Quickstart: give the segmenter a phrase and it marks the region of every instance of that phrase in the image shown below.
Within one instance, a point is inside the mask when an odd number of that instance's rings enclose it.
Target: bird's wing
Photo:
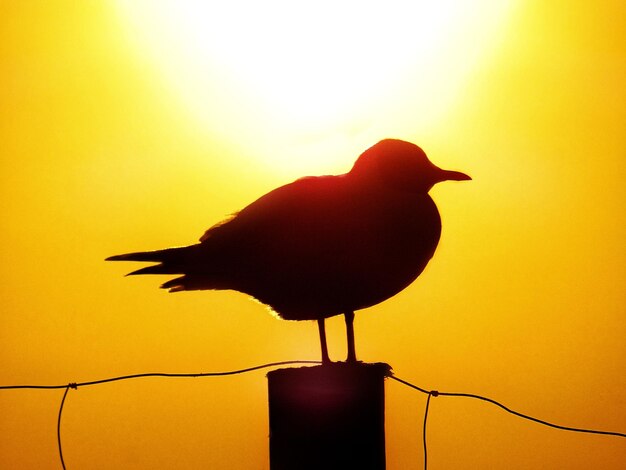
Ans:
[[[275,270],[293,271],[320,261],[320,256],[341,250],[342,246],[347,244],[354,231],[345,226],[351,220],[347,215],[350,198],[345,195],[346,185],[341,175],[303,178],[268,193],[246,207],[229,220],[212,227],[203,234],[201,245],[214,263],[223,259],[224,269],[236,271],[257,270],[262,266]]]
[[[229,218],[209,228],[199,240],[204,243],[215,242],[222,238],[229,238],[238,244],[245,243],[248,236],[250,242],[256,243],[266,237],[270,237],[275,240],[282,238],[287,238],[299,232],[310,231],[314,226],[327,225],[331,222],[338,207],[337,202],[342,199],[343,183],[342,176],[303,177],[302,178],[269,192]]]
[[[208,240],[210,236],[222,226],[228,223],[234,219],[238,214],[238,212],[231,214],[230,216],[207,229],[204,233],[199,239],[200,242],[204,242]]]

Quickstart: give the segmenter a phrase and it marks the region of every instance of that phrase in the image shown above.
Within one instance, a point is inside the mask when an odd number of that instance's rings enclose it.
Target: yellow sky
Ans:
[[[418,281],[393,299],[356,314],[357,353],[364,361],[390,363],[398,376],[427,388],[484,394],[518,410],[566,425],[626,432],[626,289],[626,190],[626,33],[622,25],[626,12],[623,1],[484,2],[448,2],[439,10],[429,3],[408,11],[406,2],[390,3],[385,11],[339,9],[329,21],[324,2],[306,13],[292,7],[282,14],[290,21],[268,25],[276,4],[251,12],[239,1],[235,10],[181,10],[156,2],[3,2],[0,6],[0,267],[0,384],[74,382],[149,371],[188,372],[228,370],[278,360],[319,358],[316,324],[279,321],[243,295],[231,292],[201,292],[169,295],[157,288],[160,278],[123,278],[129,267],[102,262],[106,255],[192,243],[211,225],[269,190],[302,175],[346,172],[360,152],[383,137],[403,138],[421,145],[437,165],[469,173],[473,182],[441,185],[432,191],[443,218],[442,240],[436,255]],[[259,372],[237,377],[178,380],[148,379],[69,391],[62,424],[67,468],[268,468],[266,378]],[[624,439],[564,433],[516,419],[484,403],[442,397],[432,400],[429,418],[429,468],[528,468],[619,469],[626,459]],[[0,468],[58,469],[56,415],[63,391],[0,391]],[[394,382],[387,382],[387,468],[421,469],[421,426],[425,397]],[[338,360],[345,355],[343,319],[329,320],[330,355]],[[327,34],[317,44],[315,23]]]

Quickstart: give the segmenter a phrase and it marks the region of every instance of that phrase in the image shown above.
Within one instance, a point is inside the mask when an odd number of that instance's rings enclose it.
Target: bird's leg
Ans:
[[[327,344],[326,340],[325,323],[325,318],[321,318],[317,320],[318,324],[320,338],[322,357],[322,364],[330,364],[330,360],[329,358]]]
[[[344,313],[346,326],[347,336],[347,341],[348,351],[347,358],[346,362],[357,362],[355,349],[354,330],[353,326],[354,318],[354,311],[349,311]]]

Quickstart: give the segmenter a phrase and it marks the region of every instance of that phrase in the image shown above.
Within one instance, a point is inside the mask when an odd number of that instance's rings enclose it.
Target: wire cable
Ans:
[[[515,411],[500,403],[490,398],[474,394],[465,393],[441,392],[434,390],[429,391],[414,384],[394,376],[390,374],[388,377],[407,386],[427,395],[423,424],[423,436],[424,470],[428,469],[428,456],[426,430],[429,407],[431,397],[444,396],[473,398],[491,403],[516,416],[547,426],[561,430],[571,431],[575,432],[617,436],[618,437],[626,438],[626,433],[579,428],[568,427],[552,423]]]
[[[299,364],[321,364],[321,361],[305,360],[296,360],[292,361],[285,361],[269,363],[238,370],[219,372],[193,373],[166,373],[160,372],[133,374],[102,379],[68,384],[54,385],[16,385],[0,386],[0,390],[3,389],[61,389],[66,388],[71,385],[71,388],[75,388],[95,385],[112,382],[139,378],[154,377],[181,378],[198,377],[223,376],[239,374],[282,365]]]
[[[424,470],[427,470],[427,465],[428,467],[427,460],[428,462],[427,455],[428,454],[427,447],[427,437],[426,430],[428,413],[430,401],[432,395],[433,394],[429,393],[427,399],[425,409],[423,427],[423,441],[424,463]]]
[[[472,398],[485,401],[493,404],[514,415],[540,424],[558,429],[575,432],[609,435],[626,438],[626,433],[579,428],[570,427],[552,423],[513,410],[493,399],[474,394],[464,393],[445,392],[433,391],[428,391],[413,384],[392,375],[391,374],[390,378],[428,395],[437,396],[463,397]]]
[[[62,449],[61,432],[61,423],[62,413],[68,392],[70,388],[75,389],[79,387],[90,386],[112,382],[139,378],[154,377],[181,378],[218,376],[224,376],[240,374],[266,368],[269,368],[283,365],[304,364],[320,364],[320,361],[304,360],[295,360],[293,361],[287,361],[273,362],[237,370],[221,372],[191,373],[160,373],[162,372],[136,374],[114,377],[91,381],[72,383],[61,385],[18,385],[0,386],[3,390],[14,389],[65,389],[59,409],[57,423],[57,439],[59,456],[63,470],[66,470]]]
[[[65,387],[65,391],[62,398],[59,410],[57,424],[57,436],[59,455],[61,462],[63,470],[67,470],[65,464],[62,451],[61,436],[61,421],[62,413],[67,394],[70,388],[76,388],[75,384],[70,383]]]

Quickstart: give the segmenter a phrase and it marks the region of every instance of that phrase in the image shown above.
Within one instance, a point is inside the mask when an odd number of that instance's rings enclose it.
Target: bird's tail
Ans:
[[[142,261],[159,263],[154,265],[138,269],[127,274],[127,275],[152,274],[176,274],[185,272],[186,261],[188,260],[190,252],[194,250],[195,245],[190,246],[171,248],[161,250],[129,253],[125,254],[117,255],[106,258],[106,261]]]
[[[128,253],[109,257],[105,261],[141,261],[157,263],[128,273],[126,276],[146,274],[182,274],[182,276],[170,280],[161,285],[161,288],[174,292],[189,290],[224,289],[230,288],[228,282],[218,275],[214,275],[216,271],[215,263],[220,261],[211,255],[211,251],[207,251],[205,243],[153,251]],[[218,273],[224,271],[217,269]],[[206,262],[210,259],[211,263]]]

